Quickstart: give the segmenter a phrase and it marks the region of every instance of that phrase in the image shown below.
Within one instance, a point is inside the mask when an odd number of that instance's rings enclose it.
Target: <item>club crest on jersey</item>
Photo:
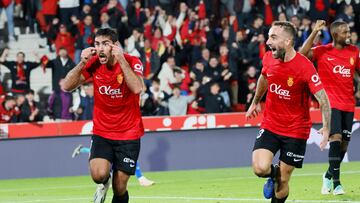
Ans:
[[[122,84],[123,80],[124,79],[122,74],[117,75],[117,79],[116,77],[118,83],[121,84]]]
[[[293,77],[289,77],[287,81],[287,85],[290,87],[293,86],[294,82]]]
[[[354,65],[355,61],[353,57],[350,57],[350,64],[353,65]]]

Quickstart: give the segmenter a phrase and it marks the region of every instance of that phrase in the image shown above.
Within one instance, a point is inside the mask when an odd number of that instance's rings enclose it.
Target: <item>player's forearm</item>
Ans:
[[[328,97],[324,89],[323,89],[319,91],[314,95],[319,103],[321,112],[322,113],[323,127],[326,127],[327,129],[331,129],[330,128],[331,110],[330,103],[328,99]]]
[[[83,62],[81,62],[76,66],[68,73],[64,79],[64,82],[62,87],[64,91],[71,91],[75,89],[82,83],[81,78],[81,76],[82,70],[85,65]]]
[[[257,104],[259,104],[263,96],[267,90],[267,80],[265,79],[263,75],[260,75],[259,79],[258,79],[255,95],[252,103]]]
[[[316,37],[318,32],[313,30],[310,35],[306,40],[301,48],[299,52],[304,55],[308,57],[309,52],[313,45],[313,43]]]
[[[122,58],[119,62],[123,72],[126,83],[129,88],[132,92],[136,94],[140,94],[143,89],[143,83],[140,77],[133,71],[128,63],[125,58]]]

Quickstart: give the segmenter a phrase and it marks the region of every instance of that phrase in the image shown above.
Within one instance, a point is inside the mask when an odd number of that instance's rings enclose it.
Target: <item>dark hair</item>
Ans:
[[[5,101],[11,100],[15,100],[15,97],[12,95],[5,95]]]
[[[174,85],[172,89],[174,90],[177,89],[181,90],[180,86],[178,85]]]
[[[110,38],[111,40],[111,41],[115,42],[118,41],[118,37],[117,33],[114,29],[108,28],[103,28],[101,29],[100,29],[96,32],[95,37],[102,36],[106,36]]]
[[[156,82],[156,83],[160,84],[160,79],[156,77],[157,78],[153,78],[152,81],[152,82]]]
[[[339,20],[337,21],[333,21],[335,22],[331,23],[330,27],[330,31],[332,35],[336,32],[337,28],[341,27],[339,26],[347,25],[347,23],[343,21],[339,21]]]
[[[173,70],[174,74],[177,73],[181,74],[182,72],[180,69],[176,68]]]
[[[286,21],[274,21],[272,24],[272,26],[278,26],[282,28],[283,28],[284,31],[291,35],[293,41],[293,45],[294,43],[296,38],[297,32],[297,30],[294,24],[290,22]]]
[[[67,50],[64,46],[62,46],[59,48],[59,51],[62,50],[68,51]]]
[[[33,89],[29,89],[26,93],[26,94],[30,94],[34,95],[35,93]]]
[[[24,58],[25,57],[25,53],[21,51],[20,51],[15,55],[17,56],[21,54],[21,56],[22,54]]]

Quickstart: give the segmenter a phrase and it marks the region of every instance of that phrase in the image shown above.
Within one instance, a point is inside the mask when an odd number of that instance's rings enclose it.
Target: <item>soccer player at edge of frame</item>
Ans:
[[[127,184],[131,175],[134,175],[140,150],[140,138],[144,135],[144,131],[139,104],[140,94],[144,88],[144,83],[142,78],[143,68],[141,61],[136,57],[123,53],[115,30],[108,28],[98,30],[95,34],[94,47],[87,48],[82,51],[80,63],[68,73],[62,86],[65,91],[71,91],[92,77],[94,88],[94,99],[93,134],[91,142],[91,151],[89,161],[91,178],[98,186],[94,196],[94,203],[105,203],[106,193],[112,181],[113,194],[112,203],[129,203],[129,194],[127,190]]]
[[[255,142],[252,155],[252,165],[254,173],[259,177],[268,178],[264,186],[263,191],[264,197],[271,200],[272,203],[281,203],[285,202],[289,194],[289,182],[291,175],[295,168],[301,168],[302,166],[306,149],[306,140],[308,139],[312,123],[310,119],[309,106],[308,100],[311,92],[315,97],[320,105],[323,123],[322,138],[319,149],[323,150],[327,143],[329,135],[331,110],[327,95],[313,64],[305,57],[294,50],[294,41],[297,32],[295,26],[289,22],[274,21],[269,31],[269,38],[266,43],[270,50],[263,56],[263,66],[261,74],[258,80],[255,96],[246,114],[246,118],[249,119],[256,117],[261,110],[260,101],[267,90],[267,93],[265,104],[264,117],[261,123],[261,128]],[[280,150],[279,163],[274,165],[272,163],[275,153]]]
[[[318,72],[329,98],[332,110],[331,120],[330,143],[330,147],[328,157],[329,166],[327,170],[323,175],[322,179],[323,181],[321,191],[322,194],[330,194],[331,190],[334,195],[339,195],[346,194],[340,182],[340,165],[347,151],[349,142],[351,137],[355,106],[354,89],[354,74],[356,69],[360,76],[360,60],[359,49],[355,46],[351,44],[351,38],[350,29],[347,23],[342,21],[335,21],[330,26],[330,31],[334,42],[324,45],[317,46],[312,48],[315,39],[320,31],[326,28],[326,22],[322,20],[317,20],[312,32],[301,48],[300,52],[306,56],[311,60],[317,63]]]

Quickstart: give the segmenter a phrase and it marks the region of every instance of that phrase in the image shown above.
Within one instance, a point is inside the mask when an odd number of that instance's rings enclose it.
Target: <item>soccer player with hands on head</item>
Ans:
[[[127,184],[130,176],[134,175],[140,150],[140,139],[143,135],[144,131],[139,104],[139,95],[144,87],[142,76],[143,68],[141,61],[136,57],[123,53],[115,31],[109,28],[104,28],[97,31],[95,35],[94,47],[90,47],[82,51],[80,63],[67,74],[62,88],[67,91],[71,91],[91,78],[93,79],[94,87],[94,105],[93,132],[90,157],[90,171],[92,178],[98,185],[94,198],[94,203],[104,203],[107,191],[112,181],[113,194],[112,203],[125,203],[129,202],[129,195],[127,189]]]

